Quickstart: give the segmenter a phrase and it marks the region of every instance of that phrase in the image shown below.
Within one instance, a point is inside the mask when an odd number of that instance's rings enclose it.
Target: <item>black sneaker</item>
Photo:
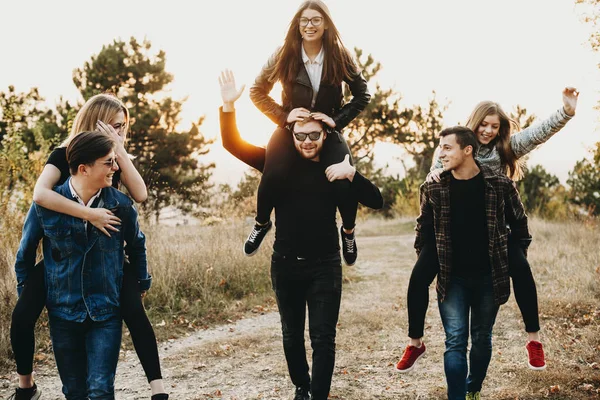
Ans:
[[[28,389],[24,389],[18,388],[14,391],[16,392],[10,396],[7,400],[36,400],[40,398],[41,394],[41,390],[38,389],[35,383],[34,383],[33,387]]]
[[[151,400],[168,400],[169,396],[168,394],[160,393],[162,394],[158,394],[152,395]]]
[[[355,264],[357,257],[357,249],[355,237],[354,232],[350,234],[346,234],[341,226],[340,230],[342,242],[342,251],[344,260],[347,266],[352,266]]]
[[[258,250],[263,240],[268,232],[272,228],[272,223],[270,220],[266,225],[262,225],[255,224],[252,231],[248,237],[244,245],[244,254],[247,256],[253,256]]]
[[[311,400],[312,398],[309,387],[307,386],[297,386],[296,389],[295,393],[294,400]]]

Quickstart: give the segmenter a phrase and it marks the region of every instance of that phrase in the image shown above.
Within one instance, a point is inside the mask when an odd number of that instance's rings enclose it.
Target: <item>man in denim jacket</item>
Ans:
[[[107,237],[86,221],[46,209],[34,203],[29,210],[23,229],[23,234],[16,259],[15,268],[19,294],[36,258],[36,250],[41,238],[45,263],[46,305],[49,315],[52,341],[56,362],[63,386],[63,392],[68,399],[114,399],[114,381],[121,340],[120,292],[123,272],[124,252],[137,272],[141,291],[149,289],[151,281],[147,268],[145,237],[139,228],[136,211],[131,199],[111,186],[113,173],[118,170],[113,138],[99,132],[84,132],[74,137],[66,150],[71,176],[65,183],[54,188],[57,193],[89,207],[102,207],[112,210],[122,221],[121,230]]]

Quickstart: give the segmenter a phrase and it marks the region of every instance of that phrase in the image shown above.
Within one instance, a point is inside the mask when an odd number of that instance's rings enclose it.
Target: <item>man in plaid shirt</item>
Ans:
[[[445,169],[440,182],[425,182],[420,189],[421,213],[417,220],[415,247],[418,254],[426,243],[435,244],[440,266],[437,281],[438,302],[443,325],[446,333],[446,350],[444,354],[444,366],[448,388],[448,399],[478,399],[491,357],[492,345],[492,331],[499,306],[507,301],[510,295],[507,242],[510,232],[511,240],[519,240],[525,251],[531,241],[525,212],[514,182],[504,175],[495,174],[491,169],[477,163],[473,156],[479,147],[474,132],[467,127],[457,126],[443,130],[440,134],[440,157]],[[471,334],[470,369],[467,364],[467,350],[469,331],[469,313],[471,318]]]

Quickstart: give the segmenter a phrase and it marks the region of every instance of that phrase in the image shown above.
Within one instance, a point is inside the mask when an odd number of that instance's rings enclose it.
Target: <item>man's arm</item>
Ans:
[[[220,125],[222,142],[225,149],[238,159],[261,172],[263,171],[265,162],[266,148],[255,146],[242,139],[237,127],[235,110],[227,112],[222,108],[220,108]]]
[[[243,84],[240,89],[236,88],[235,79],[233,73],[229,70],[223,70],[219,78],[219,82],[223,104],[222,108],[220,108],[220,124],[222,141],[224,148],[241,161],[262,172],[264,167],[266,152],[265,148],[253,145],[242,139],[237,127],[234,105],[241,95],[245,87]]]
[[[370,208],[377,209],[381,209],[383,206],[383,198],[379,189],[369,180],[358,172],[354,166],[349,163],[349,155],[346,155],[343,161],[339,163],[330,165],[326,170],[325,173],[329,181],[349,179],[350,183],[351,195],[355,197],[358,202]]]
[[[144,233],[140,229],[138,221],[138,212],[133,204],[129,208],[125,208],[122,216],[120,216],[122,220],[122,224],[124,231],[124,239],[126,243],[125,252],[131,265],[137,272],[138,283],[140,291],[146,291],[150,288],[152,279],[148,271],[147,259],[145,241],[146,241]]]
[[[357,171],[356,171],[350,185],[352,193],[358,201],[360,203],[367,207],[374,209],[381,209],[384,204],[383,198],[379,188],[372,183],[372,182]]]
[[[504,192],[505,199],[505,218],[511,229],[511,239],[519,241],[522,248],[526,251],[532,239],[531,235],[528,228],[528,219],[522,202],[515,183],[511,180],[507,178],[505,182],[506,188]]]
[[[15,264],[15,270],[17,281],[17,290],[20,296],[27,278],[29,269],[35,267],[36,254],[39,243],[43,236],[43,229],[39,221],[36,211],[36,205],[32,204],[27,215],[22,231],[22,238],[17,252]]]
[[[427,242],[431,241],[435,242],[433,211],[429,200],[428,191],[428,183],[426,182],[420,186],[420,214],[416,221],[416,226],[415,228],[416,234],[414,246],[418,256]]]

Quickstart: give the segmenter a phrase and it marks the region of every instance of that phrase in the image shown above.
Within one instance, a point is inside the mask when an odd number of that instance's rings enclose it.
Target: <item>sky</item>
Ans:
[[[581,91],[576,117],[559,133],[530,155],[529,165],[540,164],[564,183],[575,162],[587,156],[588,149],[600,140],[597,105],[600,86],[599,55],[591,51],[587,41],[591,28],[581,21],[582,9],[571,0],[411,0],[371,0],[367,2],[351,0],[328,0],[327,3],[346,48],[358,47],[381,63],[383,68],[375,79],[384,89],[391,88],[402,94],[403,105],[426,104],[435,89],[439,103],[450,104],[445,116],[446,126],[464,123],[475,104],[482,100],[494,100],[510,112],[518,103],[540,118],[545,118],[562,105],[561,90],[566,86],[575,86]],[[218,138],[205,160],[216,162],[213,181],[237,184],[247,167],[225,151],[218,139],[219,72],[227,67],[233,71],[239,84],[250,85],[269,56],[282,42],[291,19],[301,2],[284,0],[174,1],[107,0],[96,6],[80,1],[27,1],[11,2],[0,0],[0,34],[3,38],[0,65],[0,92],[13,85],[23,93],[36,86],[51,107],[61,96],[72,101],[81,100],[72,80],[72,72],[117,37],[126,41],[131,37],[150,40],[155,50],[163,49],[167,56],[166,69],[175,76],[167,94],[177,99],[188,97],[183,107],[181,128],[186,129],[203,114],[207,117],[200,129],[208,137]],[[256,144],[265,144],[275,127],[250,101],[247,88],[236,106],[239,127],[243,137]],[[400,160],[407,157],[394,145],[381,145],[376,148],[377,159],[382,165],[387,164],[391,173],[402,173]]]

